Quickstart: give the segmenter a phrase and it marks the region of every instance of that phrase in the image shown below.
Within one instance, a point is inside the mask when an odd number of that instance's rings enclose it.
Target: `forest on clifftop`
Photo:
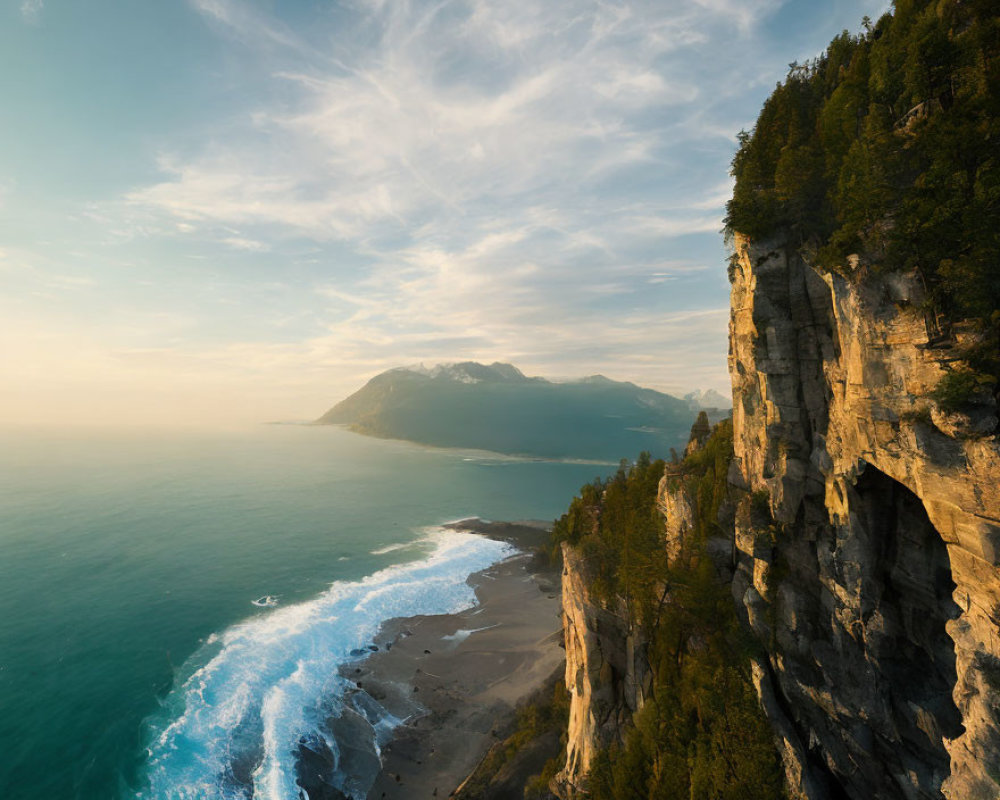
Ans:
[[[892,11],[875,22],[865,19],[861,34],[840,33],[821,56],[805,64],[791,63],[788,75],[767,100],[752,131],[741,133],[732,168],[735,190],[727,206],[726,230],[760,240],[775,237],[800,250],[811,264],[822,269],[851,271],[849,255],[860,257],[853,269],[916,270],[927,289],[927,314],[931,329],[946,339],[954,322],[962,322],[976,334],[960,355],[968,366],[952,374],[939,393],[945,405],[959,406],[963,397],[978,391],[995,391],[1000,374],[1000,10],[994,0],[896,0]]]

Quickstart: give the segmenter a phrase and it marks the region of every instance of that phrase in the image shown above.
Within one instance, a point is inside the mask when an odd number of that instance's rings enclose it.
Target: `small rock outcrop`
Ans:
[[[855,262],[838,273],[819,274],[783,242],[754,243],[736,236],[730,326],[730,370],[733,382],[735,470],[730,481],[749,491],[736,513],[737,570],[732,587],[747,621],[768,654],[754,665],[755,683],[779,739],[793,797],[811,800],[930,800],[998,800],[1000,792],[1000,456],[996,434],[996,408],[989,400],[972,416],[944,415],[927,398],[956,360],[955,336],[942,337],[925,309],[923,286],[917,274],[874,274]]]
[[[621,741],[634,713],[640,709],[648,696],[651,679],[641,634],[632,626],[627,610],[616,599],[606,602],[594,596],[593,580],[582,551],[564,542],[562,547],[563,565],[562,590],[563,629],[566,652],[565,682],[570,698],[566,764],[553,781],[552,791],[567,800],[583,796],[583,782],[598,751],[612,743]]]
[[[679,556],[687,538],[695,529],[696,502],[690,491],[679,478],[669,472],[660,480],[657,497],[657,508],[664,518],[664,544],[668,559],[671,563]]]

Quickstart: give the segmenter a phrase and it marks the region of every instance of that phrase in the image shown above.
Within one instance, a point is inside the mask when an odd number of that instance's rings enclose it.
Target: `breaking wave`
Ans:
[[[435,550],[423,560],[384,569],[357,582],[337,582],[315,599],[258,615],[209,638],[185,665],[164,705],[163,712],[151,721],[144,784],[136,800],[308,800],[310,791],[328,797],[363,798],[378,772],[380,748],[400,721],[338,672],[339,666],[365,657],[382,623],[394,617],[454,613],[475,605],[475,595],[465,578],[514,553],[512,545],[466,533],[442,529],[434,538]]]

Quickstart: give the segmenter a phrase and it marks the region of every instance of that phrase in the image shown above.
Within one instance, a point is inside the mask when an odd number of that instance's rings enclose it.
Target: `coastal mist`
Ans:
[[[65,797],[79,800],[292,797],[305,748],[335,764],[333,788],[355,797],[377,764],[378,746],[397,720],[339,678],[338,669],[375,644],[380,623],[396,615],[450,613],[476,602],[464,578],[509,554],[507,544],[439,528],[446,521],[475,515],[492,519],[553,519],[580,485],[610,471],[606,465],[531,460],[364,438],[333,427],[262,426],[225,433],[19,430],[0,433],[0,669],[0,796],[7,800]],[[338,748],[338,728],[359,746]]]

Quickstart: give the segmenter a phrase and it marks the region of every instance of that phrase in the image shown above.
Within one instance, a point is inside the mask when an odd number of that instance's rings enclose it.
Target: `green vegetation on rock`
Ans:
[[[807,64],[792,64],[787,77],[766,101],[752,133],[742,133],[732,168],[736,187],[727,208],[726,229],[760,240],[778,236],[803,249],[815,266],[846,270],[849,255],[857,254],[864,269],[918,271],[928,291],[928,319],[946,335],[950,321],[968,321],[978,333],[975,346],[961,356],[977,362],[970,371],[995,383],[1000,374],[1000,155],[1000,17],[995,0],[896,0],[893,10],[855,36],[845,31],[832,41],[824,54]],[[941,390],[956,401],[961,391],[977,389],[964,376]]]
[[[566,541],[580,548],[589,564],[593,564],[593,591],[600,597],[622,596],[627,603],[654,604],[655,585],[666,571],[666,553],[662,546],[662,518],[656,508],[658,483],[664,472],[665,462],[651,459],[645,451],[631,467],[623,458],[615,475],[605,481],[597,480],[583,487],[566,512],[553,526],[550,556],[558,562],[561,542]],[[651,608],[640,609],[637,614],[649,615]]]
[[[732,491],[726,480],[733,450],[733,425],[729,419],[716,426],[703,446],[669,469],[668,488],[685,491],[697,502],[693,528],[687,533],[679,555],[668,565],[663,538],[663,518],[656,506],[658,484],[666,465],[643,454],[631,468],[624,464],[610,480],[586,485],[553,529],[553,555],[564,540],[580,549],[595,568],[593,591],[607,600],[622,598],[633,623],[648,643],[648,657],[653,678],[651,696],[638,714],[624,742],[601,752],[589,775],[589,791],[593,800],[777,800],[785,796],[783,775],[771,733],[751,682],[752,639],[738,622],[729,584],[721,575],[708,550],[709,541],[731,537]]]
[[[515,718],[508,728],[499,733],[503,738],[492,747],[473,772],[453,796],[458,800],[502,800],[520,795],[522,787],[524,800],[546,800],[551,797],[548,784],[565,761],[565,743],[569,709],[569,697],[561,676],[551,680],[517,709]]]

